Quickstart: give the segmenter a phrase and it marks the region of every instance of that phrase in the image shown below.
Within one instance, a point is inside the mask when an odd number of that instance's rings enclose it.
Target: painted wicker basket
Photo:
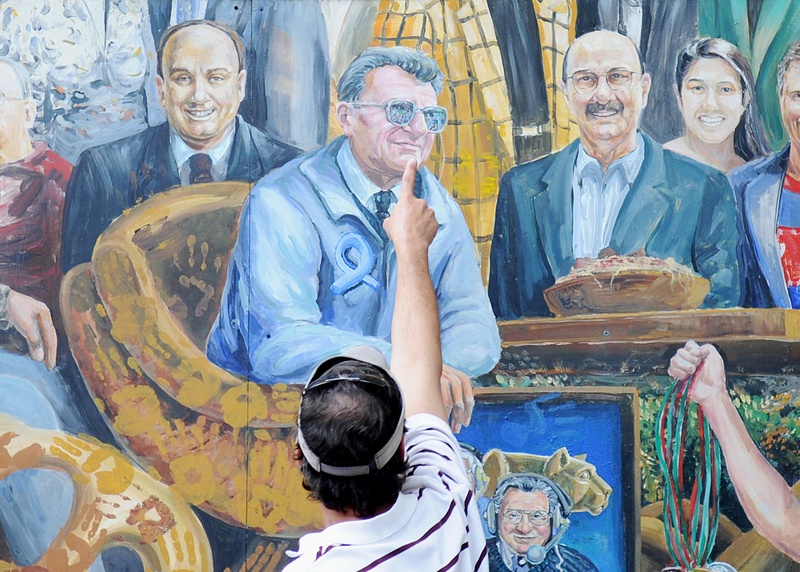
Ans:
[[[570,274],[545,291],[545,299],[552,312],[558,317],[595,313],[621,313],[696,309],[701,305],[710,288],[709,281],[670,259],[664,261],[648,257],[633,257],[613,256],[593,262],[593,268],[586,268]]]

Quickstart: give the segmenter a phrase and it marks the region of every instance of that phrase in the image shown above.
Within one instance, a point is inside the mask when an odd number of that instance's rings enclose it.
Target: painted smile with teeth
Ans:
[[[186,109],[186,114],[190,117],[197,120],[203,120],[209,118],[214,112],[213,108],[209,110],[199,109]]]
[[[697,119],[703,124],[709,126],[714,126],[718,125],[726,119],[724,117],[716,115],[702,115]]]

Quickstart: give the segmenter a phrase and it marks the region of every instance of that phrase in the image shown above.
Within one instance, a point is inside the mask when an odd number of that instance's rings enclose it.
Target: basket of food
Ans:
[[[555,284],[544,292],[546,302],[553,313],[558,317],[594,313],[610,313],[683,310],[699,308],[710,289],[709,281],[685,266],[675,262],[672,258],[662,259],[641,255],[624,256],[613,254],[595,259],[581,258],[577,260],[569,274],[558,279]]]

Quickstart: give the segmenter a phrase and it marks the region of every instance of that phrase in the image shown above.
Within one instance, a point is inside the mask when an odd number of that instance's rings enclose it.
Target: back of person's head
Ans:
[[[338,98],[342,102],[356,102],[365,88],[365,78],[368,73],[376,69],[387,66],[396,66],[414,77],[422,84],[430,83],[437,96],[443,91],[444,76],[436,61],[423,52],[402,46],[395,47],[374,47],[366,49],[351,62],[342,75],[337,85]]]
[[[298,458],[304,478],[303,486],[328,509],[340,512],[352,511],[359,518],[371,517],[396,500],[405,480],[407,467],[400,441],[403,430],[403,402],[399,388],[391,376],[381,367],[363,361],[346,359],[330,360],[320,366],[304,390],[298,420]]]
[[[702,58],[715,58],[728,64],[737,76],[742,90],[742,100],[745,110],[734,132],[734,147],[737,155],[746,161],[767,155],[771,152],[759,118],[756,98],[755,81],[747,58],[735,45],[721,38],[701,38],[691,41],[678,55],[676,63],[675,77],[678,95],[681,95],[684,80],[693,64]]]

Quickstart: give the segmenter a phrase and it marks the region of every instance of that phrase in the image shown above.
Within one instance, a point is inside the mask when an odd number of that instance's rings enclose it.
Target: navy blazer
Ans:
[[[618,253],[629,254],[643,248],[648,255],[664,259],[669,258],[689,267],[710,280],[712,288],[704,301],[704,307],[736,306],[739,302],[740,282],[737,249],[739,238],[733,192],[724,174],[685,157],[664,149],[643,132],[645,158],[638,175],[624,201],[612,232],[610,247]],[[551,315],[542,293],[559,278],[567,274],[573,265],[572,175],[579,144],[577,140],[560,152],[514,168],[504,175],[499,194],[491,256],[489,294],[496,316],[501,319]]]
[[[170,147],[170,131],[168,123],[164,123],[127,138],[92,148],[83,152],[72,174],[66,194],[62,236],[62,267],[64,272],[79,264],[90,261],[97,238],[123,211],[156,194],[181,184],[180,178]],[[299,150],[274,140],[238,117],[225,180],[255,182],[270,171],[297,156]]]
[[[792,308],[783,272],[780,248],[777,238],[777,228],[780,199],[791,147],[788,146],[779,153],[750,162],[732,171],[729,176],[737,198],[743,237],[740,254],[743,279],[743,306],[760,308],[777,307]]]

